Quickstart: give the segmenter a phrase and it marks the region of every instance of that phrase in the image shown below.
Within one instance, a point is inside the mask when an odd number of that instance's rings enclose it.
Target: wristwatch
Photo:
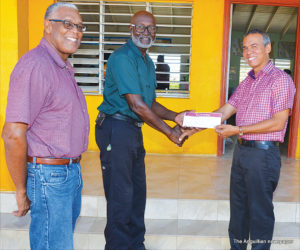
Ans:
[[[242,126],[239,126],[239,136],[243,136],[244,133],[243,132]]]

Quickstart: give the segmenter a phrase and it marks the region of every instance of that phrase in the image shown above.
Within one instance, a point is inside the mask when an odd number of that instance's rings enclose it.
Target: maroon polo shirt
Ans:
[[[27,53],[21,58],[15,67],[11,75],[9,89],[6,114],[6,122],[20,122],[28,124],[27,136],[28,148],[28,155],[42,157],[53,157],[57,158],[66,157],[77,157],[88,149],[89,119],[85,98],[74,77],[74,70],[69,62],[64,62],[54,48],[43,38],[38,46]]]

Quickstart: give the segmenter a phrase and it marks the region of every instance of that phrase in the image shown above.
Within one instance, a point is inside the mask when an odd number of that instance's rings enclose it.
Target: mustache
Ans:
[[[140,39],[147,38],[152,40],[152,37],[149,35],[140,35],[138,38]]]

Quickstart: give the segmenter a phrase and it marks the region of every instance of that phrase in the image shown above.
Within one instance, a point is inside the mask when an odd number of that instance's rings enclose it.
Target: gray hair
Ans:
[[[71,3],[57,2],[53,4],[52,4],[47,8],[44,18],[45,20],[48,19],[51,15],[52,14],[58,9],[62,7],[67,7],[72,8],[78,11],[78,10],[77,6]]]
[[[253,30],[249,30],[244,36],[244,38],[249,35],[252,34],[259,34],[263,36],[264,47],[265,46],[268,44],[271,44],[270,38],[268,34],[265,32],[259,29],[251,29]]]

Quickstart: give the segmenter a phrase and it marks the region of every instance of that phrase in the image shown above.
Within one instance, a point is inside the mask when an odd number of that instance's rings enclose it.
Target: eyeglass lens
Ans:
[[[63,23],[65,28],[68,29],[73,29],[74,25],[76,27],[79,32],[82,32],[86,30],[86,27],[83,25],[79,24],[75,24],[70,21],[66,20],[65,19]]]
[[[86,26],[85,26],[81,24],[75,24],[72,22],[68,20],[53,19],[49,19],[49,21],[58,22],[62,22],[64,26],[64,28],[68,29],[70,30],[74,28],[74,25],[78,31],[79,32],[84,32],[86,30]]]
[[[149,33],[155,33],[157,29],[155,26],[149,26],[139,25],[135,25],[135,28],[137,32],[142,33],[147,29]]]

